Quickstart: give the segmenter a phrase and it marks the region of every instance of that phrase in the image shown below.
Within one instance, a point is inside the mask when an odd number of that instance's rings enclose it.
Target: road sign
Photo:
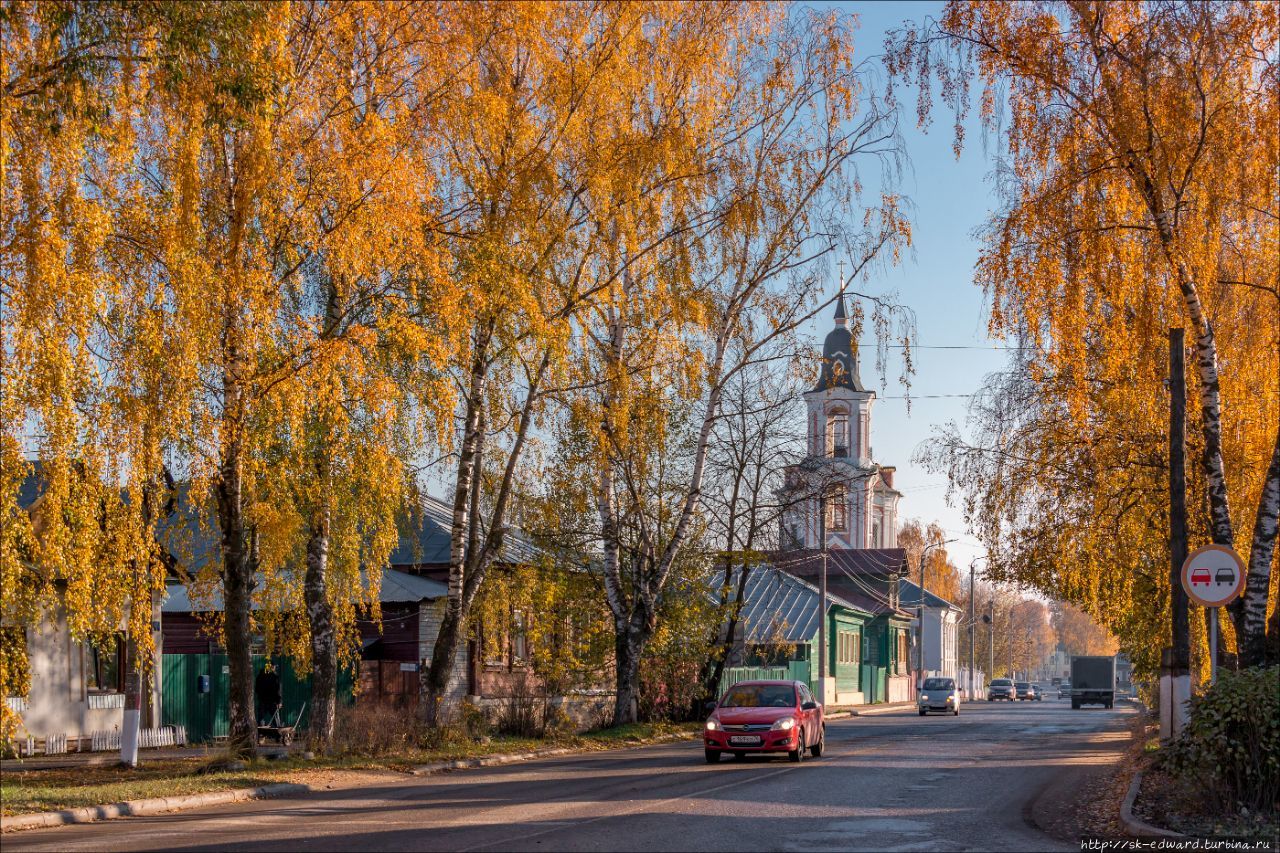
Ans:
[[[1244,588],[1246,568],[1238,554],[1229,547],[1218,545],[1207,545],[1191,553],[1184,562],[1181,574],[1182,586],[1191,600],[1199,605],[1212,608],[1226,605],[1240,595]]]

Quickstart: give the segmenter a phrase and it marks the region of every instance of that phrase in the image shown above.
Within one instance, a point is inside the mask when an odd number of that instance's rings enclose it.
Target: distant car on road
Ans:
[[[1017,700],[1034,700],[1033,687],[1029,682],[1017,682],[1015,685],[1015,695]]]
[[[728,752],[736,757],[754,753],[787,753],[793,763],[802,761],[807,750],[815,759],[823,754],[825,742],[825,726],[822,706],[816,700],[805,683],[796,681],[748,681],[735,684],[726,691],[705,723],[704,732],[705,757],[708,763],[718,762],[722,753]]]
[[[1071,683],[1069,679],[1063,679],[1059,686],[1058,697],[1061,698],[1069,697],[1071,693]]]
[[[1060,685],[1062,680],[1060,677],[1054,677],[1050,685],[1056,687]]]
[[[1044,692],[1040,686],[1035,683],[1031,683],[1030,688],[1030,692],[1031,694],[1029,698],[1038,701],[1043,701]]]
[[[999,700],[1013,701],[1016,695],[1013,682],[1009,679],[995,679],[989,684],[987,701],[989,702]]]
[[[923,683],[918,702],[918,711],[920,716],[924,716],[931,711],[959,715],[960,695],[954,679],[948,678],[936,677],[926,679]]]

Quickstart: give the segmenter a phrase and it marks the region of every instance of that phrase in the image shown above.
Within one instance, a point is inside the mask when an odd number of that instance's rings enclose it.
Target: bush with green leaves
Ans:
[[[1165,753],[1166,766],[1184,779],[1202,786],[1207,805],[1232,814],[1245,807],[1252,813],[1280,811],[1280,666],[1252,668],[1238,672],[1220,671],[1217,683],[1202,695],[1191,700],[1189,722],[1180,736]]]

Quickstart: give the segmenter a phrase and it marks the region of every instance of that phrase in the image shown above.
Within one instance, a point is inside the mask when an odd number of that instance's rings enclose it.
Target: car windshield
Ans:
[[[1006,679],[996,679],[991,682],[993,687],[1006,687],[1011,686],[1011,682]]]
[[[743,684],[735,686],[726,693],[721,703],[721,707],[729,708],[744,707],[794,707],[796,703],[795,687],[788,685]]]
[[[948,690],[953,689],[954,683],[951,679],[939,678],[930,678],[925,680],[923,685],[923,689],[928,690]]]
[[[1026,690],[1030,688],[1030,685],[1027,683],[1017,683],[1016,685],[1017,689]]]

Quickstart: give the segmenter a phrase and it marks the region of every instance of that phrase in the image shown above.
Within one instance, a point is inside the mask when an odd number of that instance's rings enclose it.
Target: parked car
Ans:
[[[1017,682],[1015,685],[1015,693],[1017,701],[1035,699],[1032,690],[1032,685],[1027,682]]]
[[[1069,697],[1071,693],[1071,683],[1069,679],[1063,679],[1059,685],[1058,698],[1062,698]]]
[[[920,692],[918,702],[919,715],[924,716],[931,711],[947,713],[958,716],[960,703],[960,694],[954,679],[950,678],[935,677],[925,679]]]
[[[995,679],[989,684],[987,701],[1005,700],[1012,701],[1015,697],[1015,690],[1013,682],[1009,679]]]
[[[736,757],[757,753],[787,753],[793,763],[802,761],[807,750],[815,759],[823,754],[825,742],[825,725],[822,706],[818,703],[805,683],[796,681],[749,681],[736,683],[725,692],[705,723],[704,732],[705,757],[708,763],[716,763],[726,751]]]

